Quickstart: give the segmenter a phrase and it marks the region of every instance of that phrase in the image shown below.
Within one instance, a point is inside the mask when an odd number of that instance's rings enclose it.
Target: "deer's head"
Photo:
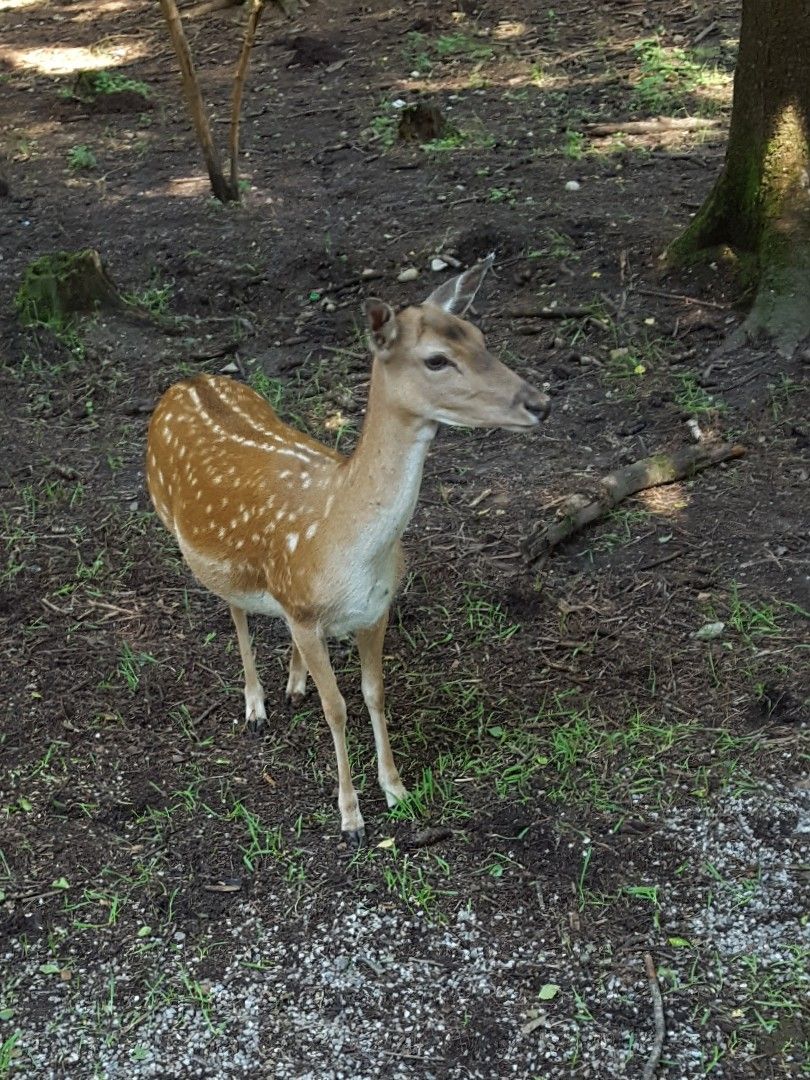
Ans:
[[[482,332],[463,317],[471,305],[494,258],[489,258],[441,285],[420,305],[407,307],[398,314],[380,299],[368,299],[365,304],[371,348],[391,406],[417,418],[453,426],[496,427],[517,431],[534,427],[549,414],[550,400],[488,351]]]

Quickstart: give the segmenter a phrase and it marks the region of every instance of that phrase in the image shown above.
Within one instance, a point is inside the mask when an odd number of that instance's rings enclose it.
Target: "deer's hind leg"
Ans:
[[[299,705],[306,695],[307,690],[306,686],[308,670],[305,662],[295,641],[293,639],[290,658],[289,673],[285,694],[287,702],[294,706]]]

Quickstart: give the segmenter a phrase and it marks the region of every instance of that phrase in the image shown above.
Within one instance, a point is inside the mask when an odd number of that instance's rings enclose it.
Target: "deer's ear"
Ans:
[[[487,273],[494,263],[494,252],[481,262],[459,275],[447,281],[432,292],[425,302],[433,304],[454,315],[461,316],[467,311],[473,302]]]
[[[389,305],[376,298],[369,298],[364,301],[364,311],[366,318],[371,346],[374,352],[384,352],[390,349],[396,340],[398,330],[395,312]]]

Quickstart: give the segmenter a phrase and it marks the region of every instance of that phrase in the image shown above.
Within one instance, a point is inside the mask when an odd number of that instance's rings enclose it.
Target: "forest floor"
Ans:
[[[598,1078],[641,1077],[656,1031],[645,953],[655,962],[667,1027],[658,1075],[683,1080],[808,1074],[808,743],[808,352],[787,360],[763,343],[713,357],[744,314],[721,267],[664,279],[658,256],[704,199],[722,161],[737,35],[737,4],[669,0],[583,2],[311,3],[294,23],[267,16],[260,28],[244,103],[244,204],[225,208],[210,198],[157,3],[137,0],[0,0],[0,127],[8,192],[0,197],[0,658],[4,713],[0,734],[0,1077],[61,1078]],[[226,371],[253,384],[288,420],[348,452],[361,426],[369,368],[360,328],[360,299],[372,291],[393,303],[418,302],[451,271],[430,270],[437,255],[466,264],[497,253],[475,315],[492,349],[553,397],[551,418],[532,435],[442,430],[430,457],[418,510],[406,537],[409,565],[385,645],[393,747],[412,800],[390,813],[380,796],[354,650],[338,644],[332,654],[350,710],[350,753],[370,840],[356,853],[340,840],[332,742],[314,697],[292,714],[282,703],[288,640],[279,623],[253,620],[270,721],[262,739],[245,732],[240,663],[227,610],[193,581],[147,502],[142,458],[149,413],[162,390],[187,373]],[[693,442],[697,435],[743,443],[746,457],[628,501],[538,565],[527,561],[524,541],[565,496],[620,465]],[[41,254],[96,247],[117,284],[160,319],[103,314],[61,334],[19,324],[13,302],[27,265]],[[226,139],[229,83],[245,14],[243,8],[187,18],[188,32],[220,144]],[[396,139],[400,105],[427,95],[444,109],[451,127],[424,146]],[[658,117],[699,118],[703,125],[624,132],[615,124]],[[552,305],[569,315],[552,319],[517,314]]]

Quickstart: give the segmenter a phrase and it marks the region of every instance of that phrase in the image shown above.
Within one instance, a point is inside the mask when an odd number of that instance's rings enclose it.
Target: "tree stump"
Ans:
[[[77,314],[92,313],[102,308],[120,310],[124,305],[123,299],[108,274],[97,251],[87,249],[76,252],[61,252],[40,257],[28,266],[15,299],[15,305],[21,321],[26,325],[47,325],[58,329],[70,324]]]
[[[417,102],[404,107],[400,114],[397,135],[400,140],[414,142],[423,143],[442,138],[447,129],[447,123],[438,106],[431,103]]]

